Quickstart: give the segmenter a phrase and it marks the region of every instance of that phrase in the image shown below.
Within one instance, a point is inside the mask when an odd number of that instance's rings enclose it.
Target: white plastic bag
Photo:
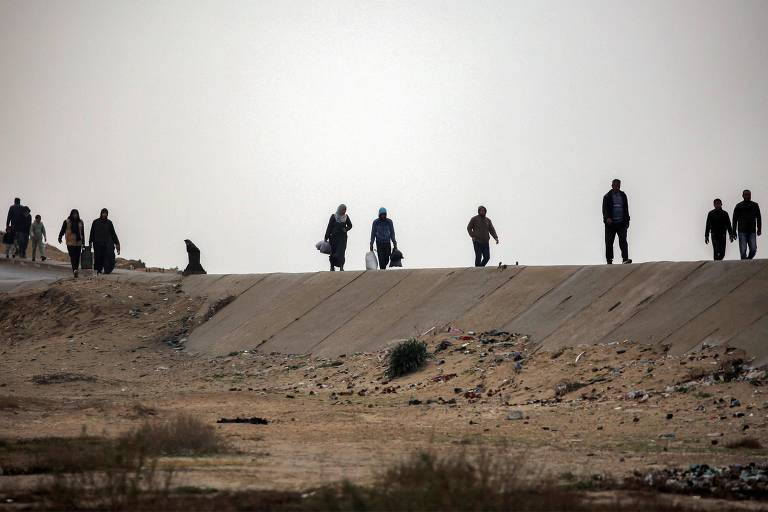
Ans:
[[[325,241],[321,241],[316,244],[317,249],[320,253],[325,254],[330,254],[331,252],[331,244]]]
[[[378,262],[376,254],[372,251],[366,252],[365,258],[366,270],[376,270],[378,267]]]

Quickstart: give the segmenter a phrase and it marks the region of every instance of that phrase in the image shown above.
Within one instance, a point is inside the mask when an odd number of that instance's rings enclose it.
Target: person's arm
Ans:
[[[734,209],[733,215],[732,226],[732,230],[734,234],[738,233],[738,232],[739,210],[737,205]]]
[[[117,236],[112,221],[109,221],[109,226],[111,235],[113,242],[117,249],[118,253],[120,252],[120,242]]]
[[[630,222],[630,215],[628,203],[628,198],[626,194],[627,193],[623,193],[624,204],[625,210],[624,214],[626,222],[626,227],[629,228]]]
[[[608,195],[603,195],[602,207],[603,222],[608,223],[611,218],[611,211],[609,207],[608,200]]]
[[[498,245],[499,240],[498,236],[493,225],[492,221],[489,219],[487,219],[488,221],[489,232],[495,240]]]
[[[471,239],[473,240],[475,239],[474,232],[474,218],[475,217],[471,218],[467,226],[467,231]]]
[[[47,237],[46,230],[44,224],[41,224],[41,232],[44,242],[48,243],[47,242]]]
[[[759,207],[759,205],[755,204],[756,211],[757,229],[757,236],[761,236],[762,225],[761,218],[761,213]]]
[[[330,235],[332,230],[334,219],[334,218],[333,214],[329,220],[325,234],[324,239],[327,243],[330,239]]]
[[[724,212],[726,217],[725,216],[726,221],[727,229],[730,240],[733,241],[734,237],[734,232],[732,228],[731,221],[729,214],[726,212]]]
[[[390,218],[389,221],[391,235],[391,239],[393,243],[394,248],[396,249],[397,247],[397,243],[395,234],[395,230],[393,221]]]
[[[345,225],[346,227],[346,231],[347,231],[351,230],[353,226],[351,222],[351,220],[349,216],[347,216],[347,220]]]
[[[89,246],[93,246],[94,241],[94,237],[96,220],[95,219],[92,223],[90,230],[88,244]]]
[[[79,226],[82,244],[85,245],[84,226],[84,225],[83,221],[79,221]]]
[[[12,216],[13,207],[10,207],[8,211],[7,219],[6,221],[6,225],[8,228],[11,224],[11,220]]]
[[[377,222],[380,219],[376,219],[372,222],[372,226],[370,238],[370,249],[372,252],[375,238],[375,234],[376,230]]]
[[[58,242],[61,243],[64,236],[66,232],[67,225],[67,221],[65,220],[62,225],[60,232],[58,236]]]
[[[705,225],[705,243],[708,243],[709,239],[709,234],[711,230],[712,218],[712,212],[709,212],[707,216],[706,222]],[[730,231],[730,226],[729,229]]]

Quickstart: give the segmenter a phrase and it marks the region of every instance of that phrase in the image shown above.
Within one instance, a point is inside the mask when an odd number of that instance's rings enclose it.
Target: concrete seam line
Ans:
[[[349,322],[353,321],[356,317],[369,308],[382,297],[395,287],[407,277],[407,275],[397,280],[394,284],[367,304],[340,326],[327,335],[318,342],[312,346],[309,350],[311,352],[318,346],[349,323]]]
[[[768,312],[766,312],[744,327],[742,331],[735,333],[724,341],[721,345],[726,345],[733,339],[737,337],[743,333],[743,332],[747,331],[759,322],[763,320],[764,318],[768,317]]]
[[[552,292],[560,287],[575,274],[583,269],[585,266],[582,265],[562,279],[553,285],[533,301],[529,306],[519,313],[515,315],[504,323],[505,328],[519,317],[524,314],[532,308],[541,300]]]
[[[493,294],[506,285],[516,277],[523,273],[527,268],[529,267],[525,266],[518,271],[518,272],[514,274],[495,288],[489,293],[482,298],[477,302],[471,305],[466,309],[460,313],[460,316],[463,316],[470,312],[475,308],[479,307],[491,298]]]
[[[763,272],[768,272],[768,266],[764,266],[753,273],[748,275],[740,282],[714,302],[702,310],[693,317],[679,326],[658,342],[662,343],[666,340],[714,307],[724,299],[732,294],[739,288],[746,284],[752,278]],[[690,349],[686,349],[687,352]]]
[[[260,342],[256,346],[254,350],[261,348],[265,344],[274,338],[290,326],[299,321],[305,316],[345,288],[350,285],[367,272],[365,270],[348,282],[328,295],[322,298],[314,305],[271,335],[270,337]],[[312,275],[321,275],[319,273]]]
[[[603,336],[601,340],[595,340],[595,343],[602,343],[612,335],[617,330],[630,321],[641,312],[650,307],[658,300],[663,297],[673,289],[677,287],[677,285],[687,279],[705,265],[708,262],[702,262],[684,276],[670,285],[661,293],[657,295],[643,307],[634,312],[629,318],[615,326],[614,328]]]

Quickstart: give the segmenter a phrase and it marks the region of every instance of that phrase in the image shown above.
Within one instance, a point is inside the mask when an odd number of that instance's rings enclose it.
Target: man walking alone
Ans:
[[[751,190],[744,190],[742,196],[744,200],[736,205],[733,215],[733,232],[738,233],[739,246],[741,259],[753,259],[757,250],[757,237],[761,235],[761,215],[758,203],[751,201]]]
[[[633,262],[629,259],[628,250],[627,233],[630,222],[630,218],[627,195],[620,190],[621,182],[618,178],[612,181],[612,189],[604,195],[602,203],[602,210],[603,220],[605,227],[605,234],[606,258],[607,264],[613,264],[614,251],[613,246],[615,238],[618,235],[622,259],[622,263],[628,264]]]
[[[31,226],[30,236],[30,240],[32,244],[32,261],[36,261],[36,255],[38,250],[42,261],[46,261],[45,250],[45,244],[47,241],[47,236],[44,224],[42,222],[41,215],[37,214]]]
[[[373,251],[373,245],[375,240],[377,250],[380,269],[385,270],[389,263],[392,252],[392,244],[394,244],[394,249],[397,250],[397,244],[393,222],[391,219],[387,218],[387,209],[383,207],[379,209],[378,218],[373,221],[370,242],[370,250]]]
[[[497,244],[500,242],[491,220],[487,216],[487,209],[483,206],[478,206],[478,215],[471,218],[467,227],[468,234],[472,240],[475,254],[475,267],[485,267],[490,258],[490,237],[492,236]]]

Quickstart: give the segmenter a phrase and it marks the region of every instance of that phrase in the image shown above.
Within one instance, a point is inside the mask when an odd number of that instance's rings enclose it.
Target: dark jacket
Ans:
[[[371,245],[375,241],[382,243],[387,243],[391,242],[397,244],[395,235],[395,231],[392,219],[386,218],[382,220],[378,218],[373,221],[370,240]]]
[[[713,235],[723,235],[727,232],[732,237],[733,233],[729,214],[725,210],[719,209],[712,209],[708,214],[705,227],[705,237],[708,237],[710,233]]]
[[[104,246],[120,246],[120,243],[111,220],[107,219],[97,218],[92,224],[89,236],[89,244]]]
[[[755,226],[759,230],[761,230],[761,215],[758,203],[751,201],[742,201],[735,206],[733,216],[733,232],[748,233],[753,233],[756,231]]]
[[[606,223],[607,219],[612,219],[613,215],[613,204],[612,197],[613,191],[612,189],[604,195],[602,203],[602,208],[603,222]],[[620,190],[619,193],[622,199],[624,208],[624,219],[623,223],[628,227],[630,222],[630,216],[627,196],[625,192]]]
[[[31,215],[22,215],[22,217],[14,228],[17,234],[18,233],[29,235],[31,229],[32,219]]]
[[[6,226],[11,225],[15,230],[20,231],[20,227],[24,222],[24,206],[19,204],[19,205],[13,204],[9,209],[7,217]]]
[[[472,239],[482,243],[488,243],[491,236],[498,241],[498,237],[492,222],[489,217],[482,217],[478,214],[470,219],[467,228],[468,234]]]
[[[331,214],[325,235],[324,240],[329,241],[336,238],[341,237],[347,237],[347,231],[352,230],[352,224],[348,215],[345,223],[336,222],[335,215]]]

